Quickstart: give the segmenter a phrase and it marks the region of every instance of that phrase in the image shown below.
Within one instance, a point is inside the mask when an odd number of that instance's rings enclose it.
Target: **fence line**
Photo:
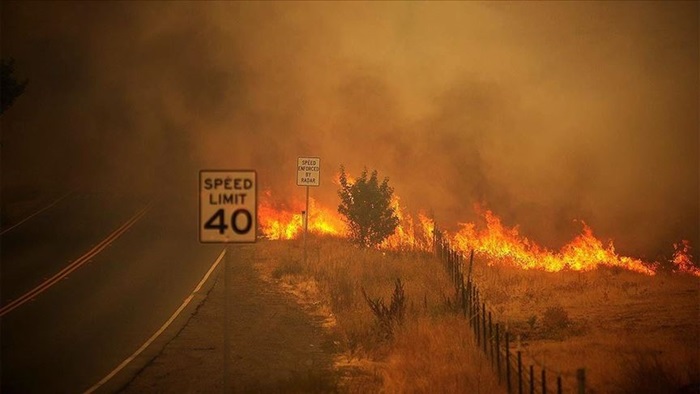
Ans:
[[[527,366],[523,364],[523,352],[519,345],[519,337],[517,349],[512,349],[512,336],[507,327],[498,322],[494,322],[492,314],[483,300],[478,287],[472,279],[472,272],[474,260],[474,250],[469,254],[468,270],[465,277],[465,255],[450,246],[449,241],[445,240],[441,232],[436,228],[434,232],[433,246],[435,255],[442,261],[455,289],[455,306],[459,307],[464,317],[468,321],[476,342],[476,346],[486,355],[492,368],[497,375],[499,383],[505,384],[508,393],[528,393],[532,394],[563,393],[563,376],[574,376],[551,370],[537,362],[534,357],[528,357],[532,362]],[[576,371],[576,394],[585,394],[585,369],[581,368]]]

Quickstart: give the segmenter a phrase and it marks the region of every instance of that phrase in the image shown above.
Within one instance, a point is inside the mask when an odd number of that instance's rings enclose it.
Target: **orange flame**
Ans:
[[[266,238],[274,240],[288,240],[300,237],[303,232],[303,217],[304,203],[296,200],[291,206],[275,203],[270,191],[265,191],[262,197],[258,209],[259,226],[262,233]],[[399,224],[394,234],[385,240],[379,247],[386,249],[406,249],[427,251],[432,250],[432,237],[434,225],[431,219],[419,213],[418,220],[419,226],[415,226],[414,218],[401,206],[399,196],[393,195],[391,204],[399,218]],[[321,235],[330,235],[344,237],[348,237],[348,228],[343,218],[337,211],[326,208],[317,203],[314,199],[310,198],[310,215],[308,225],[309,232]]]
[[[477,211],[485,220],[485,227],[478,228],[475,223],[461,223],[459,232],[450,237],[457,249],[465,253],[472,250],[488,259],[489,264],[508,264],[524,269],[539,269],[551,272],[564,270],[589,271],[601,266],[617,267],[653,276],[662,264],[620,255],[616,252],[612,240],[606,245],[595,236],[591,228],[581,220],[582,232],[557,252],[541,246],[519,233],[518,226],[508,227],[502,224],[501,219],[489,210],[482,210],[477,207]],[[395,194],[390,202],[399,219],[399,224],[394,234],[385,240],[379,247],[386,249],[400,250],[404,249],[428,251],[433,249],[434,220],[421,213],[413,217],[401,204],[401,199]],[[258,210],[260,229],[267,239],[292,239],[300,237],[303,231],[303,217],[304,203],[299,201],[286,205],[273,202],[272,194],[268,191],[263,194]],[[310,214],[308,228],[310,233],[347,237],[348,229],[343,217],[335,210],[320,205],[314,199],[310,199]],[[686,273],[700,277],[700,269],[693,262],[690,243],[684,240],[674,245],[675,251],[670,261],[674,272]]]
[[[260,228],[264,236],[269,239],[280,240],[287,240],[297,238],[303,231],[304,220],[302,212],[305,208],[305,204],[297,201],[290,207],[274,203],[270,191],[266,191],[258,208],[258,215]],[[345,236],[347,229],[344,223],[337,213],[326,208],[319,206],[313,198],[309,199],[309,208],[310,214],[308,224],[308,232],[322,235]]]
[[[479,230],[474,223],[462,223],[461,228],[453,238],[457,248],[464,252],[472,250],[488,258],[490,263],[501,262],[525,269],[540,269],[551,272],[567,269],[582,271],[589,271],[601,266],[612,266],[650,275],[654,275],[659,264],[645,262],[639,259],[618,255],[611,240],[607,246],[594,235],[592,229],[581,220],[583,228],[581,233],[557,252],[541,247],[527,238],[519,234],[518,227],[509,228],[503,225],[498,217],[489,210],[481,211],[478,207],[477,210],[485,220],[486,224],[485,228]],[[676,272],[685,272],[700,276],[700,270],[693,265],[689,251],[690,247],[688,241],[683,241],[682,244],[674,245],[676,249],[673,259]]]
[[[673,271],[680,272],[691,274],[700,277],[700,269],[692,263],[692,256],[690,253],[691,246],[688,240],[683,240],[679,243],[674,243],[674,247],[675,251],[671,260],[670,261],[673,265]]]
[[[400,203],[400,196],[392,195],[391,205],[399,219],[399,223],[394,233],[379,245],[383,248],[397,250],[404,249],[427,251],[433,250],[433,235],[434,222],[425,215],[421,213],[417,214],[418,222],[418,226],[414,219]]]

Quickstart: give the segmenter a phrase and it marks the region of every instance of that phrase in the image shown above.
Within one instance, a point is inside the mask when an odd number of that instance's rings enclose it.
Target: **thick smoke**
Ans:
[[[686,237],[699,247],[698,110],[698,3],[690,3],[277,3],[183,3],[117,2],[44,3],[2,2],[2,57],[15,57],[18,76],[30,79],[26,92],[2,118],[3,196],[30,188],[49,190],[77,187],[148,191],[166,189],[192,193],[199,168],[250,168],[258,170],[262,185],[284,201],[303,197],[303,191],[294,185],[294,164],[297,156],[313,155],[322,157],[322,187],[311,191],[326,206],[338,204],[332,179],[341,163],[354,173],[366,166],[388,176],[403,200],[411,209],[430,211],[444,226],[475,219],[474,203],[492,209],[510,225],[519,224],[524,234],[551,247],[559,246],[581,229],[574,219],[584,219],[602,239],[615,239],[618,250],[652,258],[669,251],[670,243]]]

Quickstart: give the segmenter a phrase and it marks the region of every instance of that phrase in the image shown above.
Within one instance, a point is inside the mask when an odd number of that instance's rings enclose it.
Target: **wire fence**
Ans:
[[[514,337],[502,323],[496,322],[490,308],[485,303],[477,285],[472,278],[472,271],[475,251],[471,251],[468,261],[465,255],[453,248],[436,227],[434,233],[434,253],[442,262],[455,288],[456,302],[460,311],[468,321],[479,349],[484,352],[498,378],[500,384],[505,385],[508,393],[543,393],[541,394],[572,392],[584,394],[586,390],[586,372],[584,368],[578,369],[575,374],[552,370],[537,362],[535,358],[513,344]]]

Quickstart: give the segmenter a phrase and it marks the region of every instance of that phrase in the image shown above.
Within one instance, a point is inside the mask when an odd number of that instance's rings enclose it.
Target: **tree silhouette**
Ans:
[[[22,82],[18,82],[14,75],[14,59],[10,58],[8,59],[0,59],[1,78],[0,85],[0,102],[1,106],[0,110],[0,114],[4,113],[14,102],[16,98],[22,94],[29,80],[25,80]]]
[[[344,216],[350,232],[350,238],[354,242],[367,247],[376,246],[389,236],[393,234],[398,224],[399,220],[391,206],[391,200],[393,193],[393,188],[388,185],[388,177],[379,183],[376,169],[369,175],[366,167],[360,177],[354,182],[349,182],[343,166],[340,167],[340,188],[338,192],[341,202],[337,211]]]

